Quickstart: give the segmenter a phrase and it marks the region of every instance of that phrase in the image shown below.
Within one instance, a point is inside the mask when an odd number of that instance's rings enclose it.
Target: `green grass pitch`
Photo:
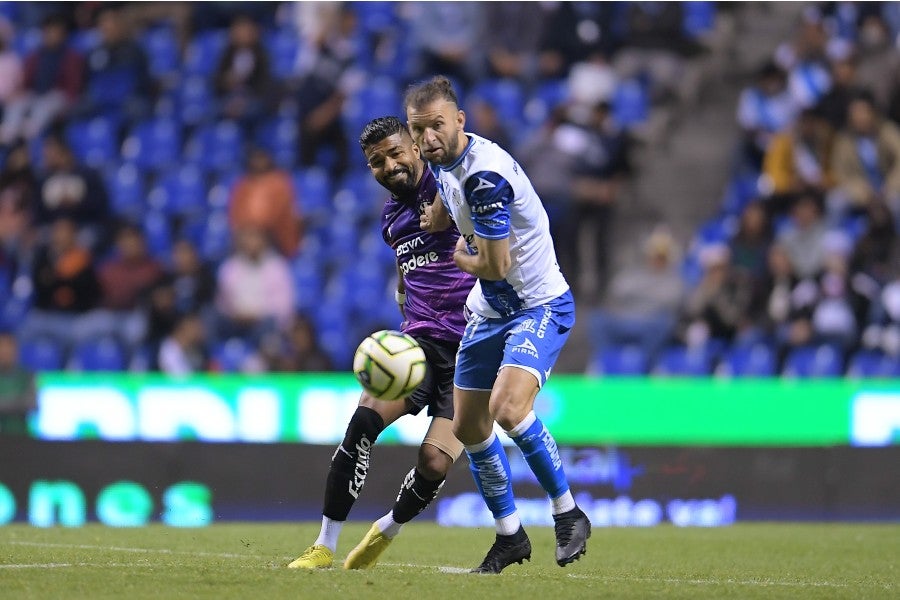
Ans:
[[[372,571],[345,571],[340,568],[314,572],[288,570],[284,567],[314,539],[319,524],[218,524],[204,529],[178,529],[156,525],[137,529],[115,529],[92,525],[78,529],[38,529],[22,525],[0,526],[0,598],[155,598],[214,598],[433,599],[475,600],[485,598],[515,598],[545,600],[587,598],[710,598],[871,599],[900,597],[900,524],[742,524],[720,529],[680,529],[669,526],[646,529],[595,529],[585,557],[564,569],[554,565],[552,529],[531,527],[529,531],[534,549],[531,563],[510,566],[500,576],[472,575],[464,572],[478,563],[494,538],[492,530],[443,528],[427,523],[408,524]],[[366,531],[369,523],[350,523],[344,528],[337,556],[341,560]]]

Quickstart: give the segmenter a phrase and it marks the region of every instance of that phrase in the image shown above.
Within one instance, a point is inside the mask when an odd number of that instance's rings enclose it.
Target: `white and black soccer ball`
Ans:
[[[378,399],[391,401],[403,399],[410,395],[423,380],[426,370],[426,359],[423,349],[410,335],[394,330],[382,330],[371,334],[362,341],[354,354],[353,369],[358,381],[369,394]]]

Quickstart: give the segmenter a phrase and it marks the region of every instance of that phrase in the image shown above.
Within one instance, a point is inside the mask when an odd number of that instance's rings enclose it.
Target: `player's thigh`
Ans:
[[[454,385],[463,390],[491,390],[503,356],[507,323],[498,319],[488,319],[475,315],[471,315],[467,324],[456,357]]]
[[[456,438],[464,445],[471,445],[480,443],[489,438],[493,428],[493,419],[489,410],[491,390],[470,390],[459,388],[457,385],[454,389],[454,409],[453,432]]]
[[[385,427],[391,424],[401,417],[409,413],[411,409],[408,399],[404,400],[390,401],[378,400],[367,393],[363,392],[359,402],[359,406],[372,409],[382,417]]]

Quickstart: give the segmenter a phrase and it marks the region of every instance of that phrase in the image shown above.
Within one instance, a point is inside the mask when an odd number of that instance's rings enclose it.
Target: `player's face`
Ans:
[[[461,150],[460,143],[465,122],[465,114],[453,103],[443,99],[439,99],[418,108],[407,106],[407,112],[408,124],[414,141],[418,144],[427,160],[433,163],[444,166],[451,164],[459,155]]]
[[[366,148],[365,153],[370,170],[378,183],[387,189],[396,196],[415,190],[421,176],[423,167],[419,149],[408,136],[398,133],[390,136]]]

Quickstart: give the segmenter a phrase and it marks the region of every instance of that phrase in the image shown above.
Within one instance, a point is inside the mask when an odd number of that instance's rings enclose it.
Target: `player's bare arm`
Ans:
[[[493,240],[482,238],[476,235],[473,240],[477,252],[473,254],[469,253],[465,238],[461,236],[458,241],[453,256],[455,264],[463,271],[472,274],[480,279],[497,281],[505,279],[511,266],[511,258],[509,250],[509,242],[508,238]]]
[[[420,218],[420,228],[429,233],[434,233],[446,230],[452,225],[452,218],[437,194],[432,202],[424,206],[423,213]]]

